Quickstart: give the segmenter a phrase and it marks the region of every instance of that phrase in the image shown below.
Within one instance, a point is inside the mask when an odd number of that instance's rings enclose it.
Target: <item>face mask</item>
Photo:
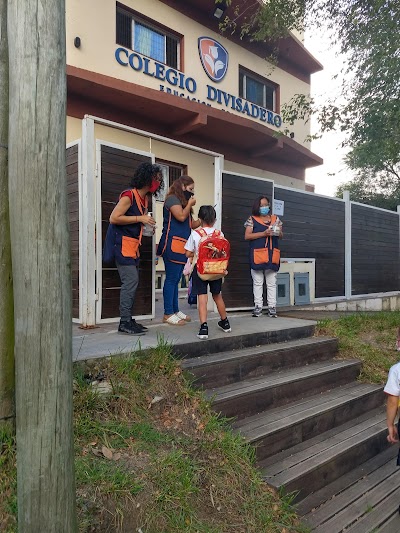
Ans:
[[[269,214],[270,210],[270,207],[268,206],[261,206],[259,209],[259,211],[260,215],[264,216]]]
[[[185,200],[189,200],[193,195],[194,197],[194,193],[188,190],[184,190],[183,192],[184,196],[187,199]]]
[[[153,178],[149,190],[150,193],[155,193],[158,189],[160,186],[160,182],[157,180]]]

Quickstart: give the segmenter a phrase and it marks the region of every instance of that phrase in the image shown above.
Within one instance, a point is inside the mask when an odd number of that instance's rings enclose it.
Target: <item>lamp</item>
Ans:
[[[76,48],[80,48],[81,44],[81,40],[78,36],[74,38],[74,45]]]
[[[227,8],[227,5],[225,1],[223,1],[216,4],[215,9],[213,13],[213,17],[219,20],[221,19]]]

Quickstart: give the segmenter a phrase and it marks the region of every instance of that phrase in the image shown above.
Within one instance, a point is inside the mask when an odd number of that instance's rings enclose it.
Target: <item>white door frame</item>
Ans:
[[[82,273],[80,270],[80,277],[82,284],[80,295],[80,319],[83,326],[88,327],[93,326],[97,323],[116,322],[119,318],[112,319],[101,319],[102,272],[101,252],[102,254],[101,223],[101,181],[101,163],[98,151],[102,144],[115,147],[135,153],[144,154],[154,158],[151,147],[151,141],[156,140],[206,155],[214,157],[214,198],[219,224],[222,204],[221,186],[224,163],[224,156],[221,154],[132,127],[90,115],[86,115],[82,121],[82,185],[80,201],[82,208],[82,240],[80,244],[80,256],[82,256]],[[149,152],[145,152],[120,145],[113,144],[95,137],[95,123],[108,127],[136,134],[149,139]],[[153,314],[155,307],[155,264],[154,263],[153,274],[152,302]],[[96,233],[96,227],[101,229]],[[151,318],[148,314],[144,318]],[[96,257],[96,248],[99,252]]]

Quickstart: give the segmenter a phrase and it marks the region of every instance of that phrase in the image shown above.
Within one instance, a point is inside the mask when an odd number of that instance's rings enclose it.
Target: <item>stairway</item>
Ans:
[[[398,511],[400,500],[400,470],[396,466],[397,449],[387,444],[383,387],[356,382],[362,364],[357,360],[334,360],[338,348],[336,338],[313,337],[313,326],[301,326],[288,329],[282,328],[264,335],[241,336],[240,342],[232,337],[192,344],[190,349],[181,346],[182,367],[194,376],[196,385],[204,389],[206,395],[213,403],[215,410],[232,419],[234,430],[241,433],[247,442],[255,445],[258,465],[265,480],[272,486],[294,494],[297,510],[311,530],[320,533],[369,532],[400,533],[400,518]],[[196,357],[196,353],[207,354]]]

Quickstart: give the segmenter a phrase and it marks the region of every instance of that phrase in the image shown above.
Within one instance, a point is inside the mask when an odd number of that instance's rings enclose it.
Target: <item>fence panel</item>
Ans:
[[[316,195],[298,190],[288,189],[275,185],[275,199],[284,201],[283,231],[284,237],[281,242],[281,252],[283,258],[315,258],[316,269],[315,292],[316,298],[335,297],[345,296],[345,203],[340,200]]]
[[[365,206],[352,202],[351,215],[352,225],[352,295],[397,291],[400,290],[399,230],[399,217],[397,213]]]

